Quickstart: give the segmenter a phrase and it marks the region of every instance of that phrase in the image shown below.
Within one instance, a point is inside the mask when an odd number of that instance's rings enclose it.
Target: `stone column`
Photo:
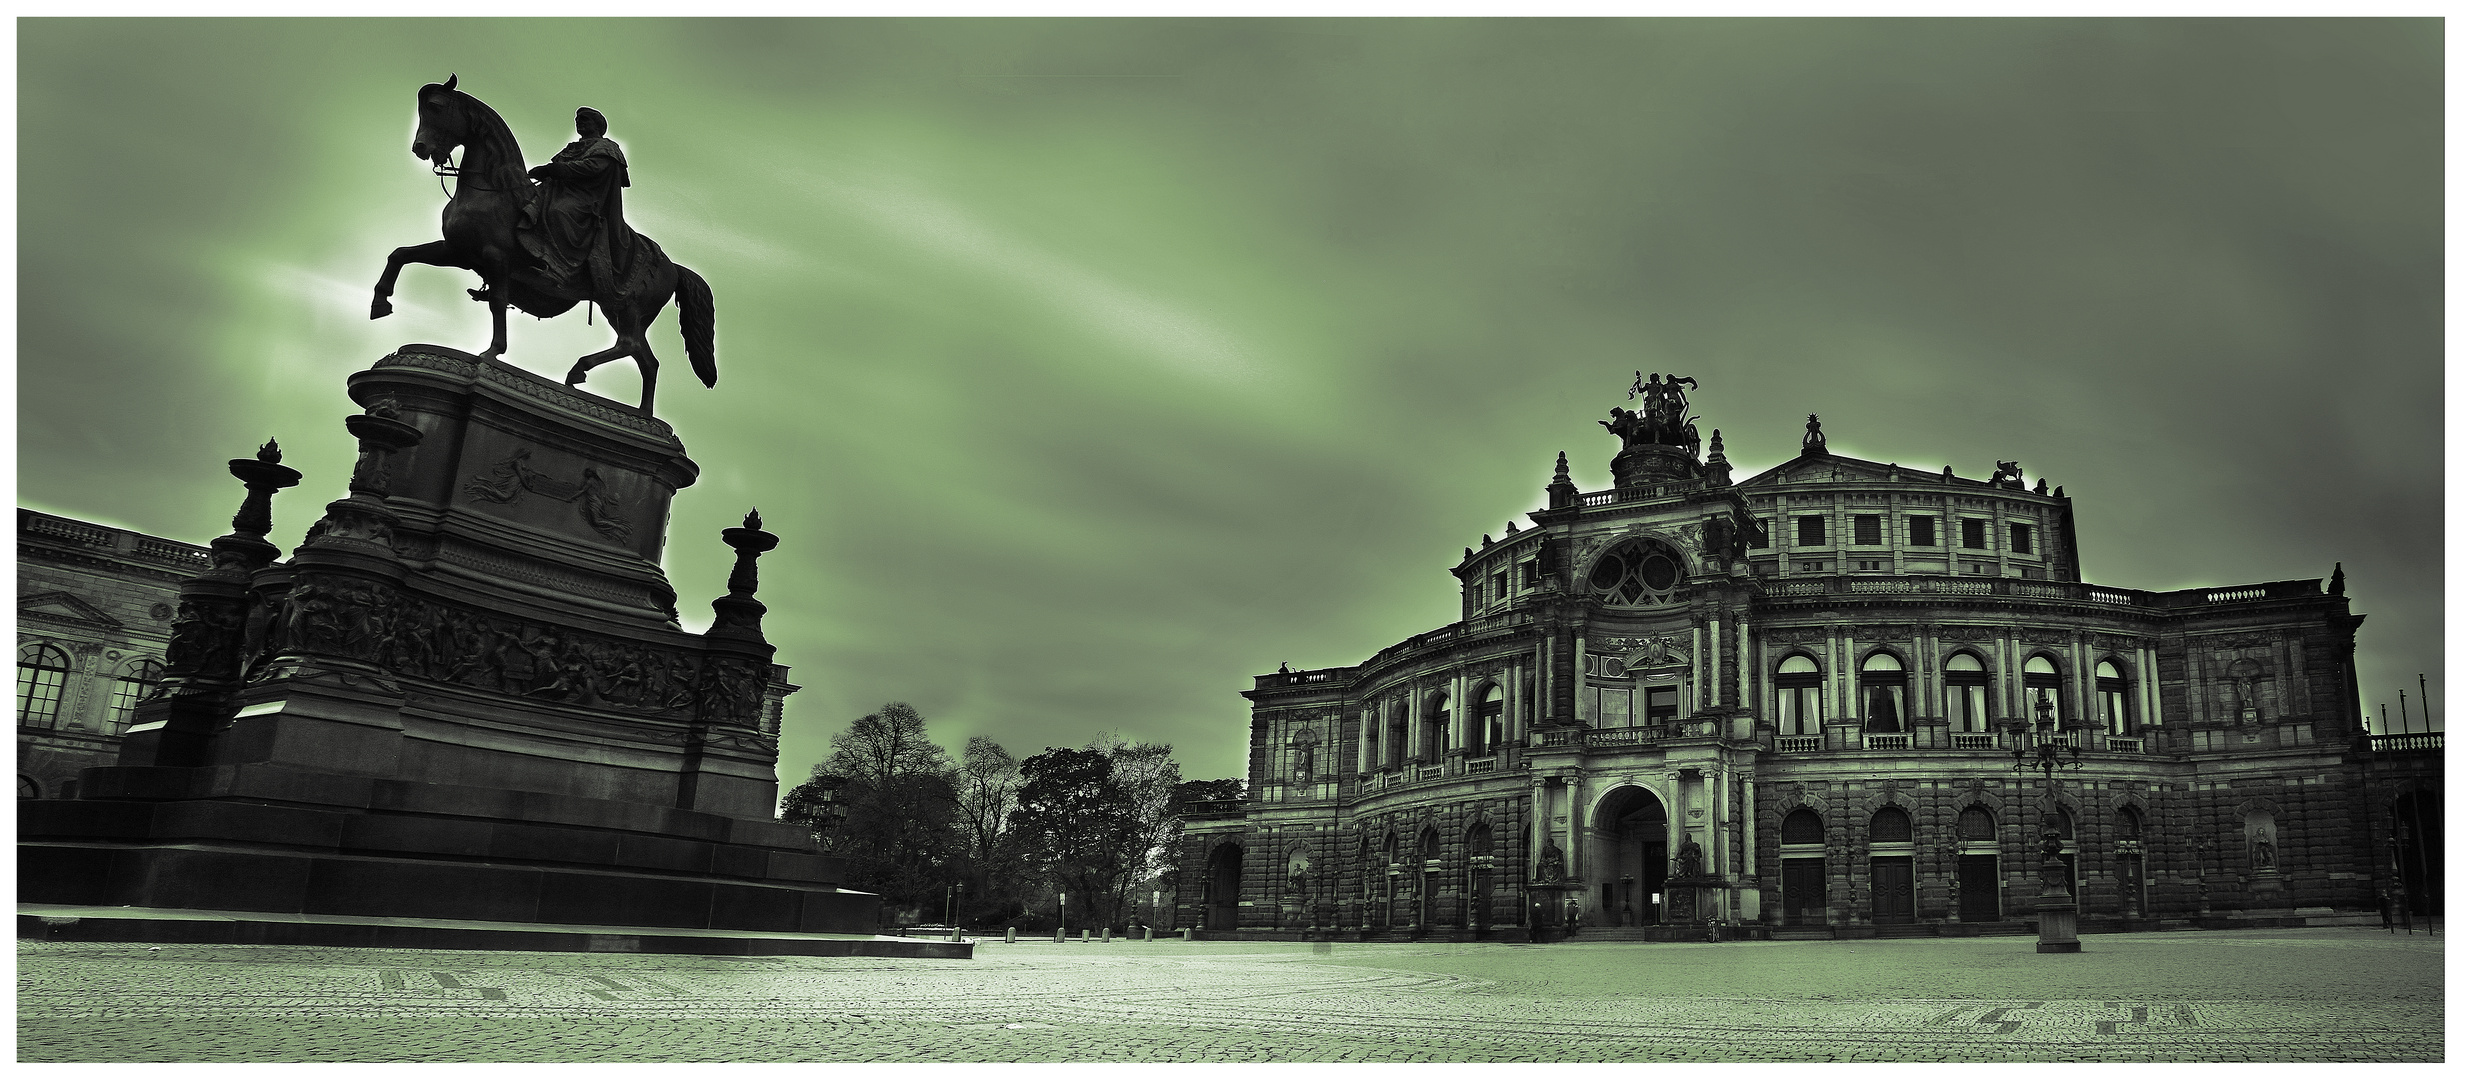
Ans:
[[[1735,701],[1752,712],[1758,708],[1753,690],[1760,673],[1750,636],[1749,616],[1742,612],[1737,621],[1736,638],[1738,681],[1735,687]],[[1758,712],[1758,718],[1770,719]]]
[[[1716,612],[1710,619],[1708,639],[1699,646],[1696,654],[1697,676],[1699,693],[1704,693],[1709,707],[1720,707],[1724,700],[1721,675],[1721,621]],[[1705,672],[1708,660],[1709,675],[1707,683]]]

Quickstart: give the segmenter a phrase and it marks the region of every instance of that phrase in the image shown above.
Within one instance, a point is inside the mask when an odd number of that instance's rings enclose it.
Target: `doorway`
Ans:
[[[1206,930],[1233,930],[1238,928],[1240,888],[1243,852],[1239,844],[1227,843],[1220,845],[1211,853],[1208,864],[1208,900]]]
[[[1818,858],[1783,858],[1782,866],[1783,920],[1785,925],[1796,926],[1819,925],[1827,922],[1825,875],[1825,860]]]
[[[1669,870],[1668,815],[1661,801],[1648,790],[1632,786],[1615,789],[1598,804],[1594,819],[1595,857],[1587,875],[1599,882],[1601,909],[1596,918],[1601,925],[1658,925],[1665,920],[1665,884]],[[1630,911],[1617,897],[1614,885],[1630,879],[1637,884]]]
[[[1876,924],[1902,924],[1915,922],[1913,882],[1913,858],[1909,856],[1874,857],[1870,863],[1873,917]]]

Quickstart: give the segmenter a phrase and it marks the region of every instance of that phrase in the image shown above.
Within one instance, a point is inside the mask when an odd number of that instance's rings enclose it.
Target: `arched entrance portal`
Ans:
[[[1240,887],[1243,851],[1238,844],[1226,843],[1218,846],[1210,853],[1207,866],[1207,899],[1205,928],[1211,930],[1232,930],[1238,928]]]
[[[1664,905],[1659,902],[1668,873],[1670,854],[1668,815],[1662,802],[1646,789],[1629,786],[1614,790],[1599,803],[1592,820],[1594,843],[1589,875],[1597,881],[1598,924],[1619,926],[1658,925],[1663,919]]]

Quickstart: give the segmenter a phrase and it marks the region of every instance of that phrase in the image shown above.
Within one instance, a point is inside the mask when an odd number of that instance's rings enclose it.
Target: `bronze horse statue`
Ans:
[[[587,273],[562,279],[548,273],[526,249],[517,230],[537,189],[509,126],[490,107],[458,89],[456,75],[444,83],[424,85],[417,94],[418,125],[411,150],[440,174],[456,177],[455,188],[443,212],[442,240],[394,250],[375,289],[370,318],[381,318],[393,312],[389,299],[405,263],[458,267],[478,273],[485,286],[470,295],[489,304],[493,325],[492,343],[480,356],[494,360],[506,351],[506,309],[509,303],[536,317],[552,317],[587,301],[605,311],[618,338],[610,348],[578,358],[565,379],[566,386],[579,385],[594,366],[629,356],[635,359],[642,378],[641,413],[650,414],[659,366],[645,334],[670,297],[678,299],[682,333],[694,372],[705,386],[716,386],[712,293],[697,273],[671,261],[647,237],[639,237],[635,259],[648,261],[610,287]],[[466,152],[458,171],[450,159],[458,147]]]

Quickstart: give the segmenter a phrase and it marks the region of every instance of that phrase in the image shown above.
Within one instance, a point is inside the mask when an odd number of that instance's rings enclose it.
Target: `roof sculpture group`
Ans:
[[[1651,375],[1648,382],[1643,372],[1636,371],[1634,385],[1627,394],[1629,401],[1641,397],[1641,409],[1633,410],[1612,406],[1612,419],[1598,422],[1621,439],[1627,448],[1643,445],[1684,446],[1691,456],[1696,453],[1701,441],[1688,409],[1684,388],[1697,388],[1697,380],[1691,377]]]
[[[395,249],[375,289],[370,318],[386,317],[398,274],[406,263],[457,267],[477,272],[484,283],[469,296],[490,306],[494,334],[482,358],[495,359],[506,351],[505,309],[510,305],[540,318],[553,317],[585,302],[607,313],[617,341],[609,348],[578,358],[564,382],[576,386],[599,364],[631,356],[642,376],[641,413],[650,414],[659,366],[645,333],[671,298],[677,299],[688,358],[704,386],[716,385],[712,294],[704,278],[669,259],[655,242],[633,231],[623,220],[622,189],[630,185],[628,163],[599,111],[584,107],[576,113],[577,138],[542,165],[526,169],[521,151],[506,122],[490,107],[457,88],[457,76],[420,88],[412,153],[456,185],[443,212],[441,241]],[[465,153],[458,168],[451,159],[457,149]]]

